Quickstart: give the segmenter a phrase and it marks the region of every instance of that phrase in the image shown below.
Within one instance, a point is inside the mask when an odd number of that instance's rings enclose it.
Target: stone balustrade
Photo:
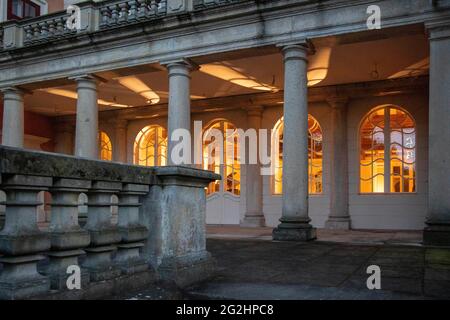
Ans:
[[[3,196],[0,200],[6,214],[4,225],[0,232],[0,299],[47,298],[92,298],[112,295],[119,291],[150,285],[157,279],[176,282],[181,287],[209,276],[213,268],[213,262],[205,246],[205,224],[206,198],[204,189],[211,181],[221,178],[211,172],[185,167],[141,167],[24,150],[0,146],[0,186]],[[37,219],[38,194],[43,191],[50,193],[50,223],[47,229],[39,228]],[[80,289],[71,290],[67,285],[70,269],[79,268]],[[80,227],[80,195],[87,196],[87,216],[84,226]],[[113,196],[118,198],[118,221],[114,224],[112,217]]]
[[[167,14],[167,0],[139,0],[123,1],[119,1],[109,2],[103,5],[99,8],[100,16],[99,26],[101,30],[113,26],[131,23],[143,20],[147,20],[163,16]]]
[[[76,4],[80,9],[80,15],[79,28],[70,29],[67,24],[70,14],[65,11],[58,12],[20,21],[11,20],[0,24],[0,50],[12,50],[18,48],[71,39],[81,35],[142,22],[146,22],[163,18],[167,16],[182,14],[195,10],[202,10],[216,6],[220,6],[244,0],[109,0],[97,2],[90,0]]]

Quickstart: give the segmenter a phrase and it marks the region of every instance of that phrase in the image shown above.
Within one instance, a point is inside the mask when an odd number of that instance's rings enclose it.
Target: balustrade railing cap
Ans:
[[[212,181],[221,179],[220,175],[207,171],[195,168],[180,166],[154,167],[147,167],[82,158],[40,151],[31,151],[12,147],[0,146],[0,175],[17,174],[61,178],[102,181],[152,185],[161,180],[170,179],[189,179],[206,183]]]

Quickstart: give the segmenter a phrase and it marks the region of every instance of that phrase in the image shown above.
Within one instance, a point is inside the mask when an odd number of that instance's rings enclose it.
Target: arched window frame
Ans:
[[[203,130],[202,157],[202,161],[203,169],[213,171],[219,174],[221,174],[222,169],[225,173],[230,170],[232,178],[230,180],[226,174],[222,177],[223,181],[218,180],[211,183],[206,190],[208,196],[220,192],[227,193],[236,196],[240,196],[241,190],[241,169],[239,157],[239,140],[237,128],[232,122],[224,118],[220,118],[209,122],[207,126],[205,126]],[[223,160],[223,165],[214,163],[208,165],[206,156],[205,155],[207,145],[205,141],[205,137],[211,129],[219,124],[220,126],[219,130],[222,132],[223,138],[222,144],[223,148],[223,154],[220,156]],[[229,157],[228,159],[226,150],[227,146],[227,139],[225,129],[225,124],[231,125],[234,130],[233,137],[234,159],[232,159],[232,164],[228,163]],[[230,182],[232,186],[228,186]]]
[[[113,149],[112,142],[109,136],[106,132],[100,130],[99,135],[99,159],[101,160],[108,161],[112,161],[113,155]]]
[[[135,165],[148,166],[163,166],[167,165],[167,157],[168,147],[167,132],[165,128],[159,125],[150,125],[143,128],[137,135],[134,142],[133,153],[133,162]],[[152,134],[153,129],[153,141],[147,140],[147,145],[143,146],[141,144],[145,141],[142,139],[146,139],[146,135]],[[143,158],[139,152],[139,151],[145,149],[146,154]],[[153,148],[153,153],[148,154],[149,148]]]
[[[390,104],[386,104],[373,108],[367,113],[363,117],[358,128],[358,137],[357,141],[358,145],[358,162],[359,166],[358,171],[358,186],[359,194],[365,195],[382,194],[413,194],[417,193],[417,152],[418,148],[417,143],[417,126],[414,117],[405,109],[399,106]],[[383,173],[374,175],[372,167],[372,179],[367,179],[373,181],[373,178],[377,175],[383,176],[383,191],[374,191],[373,182],[372,183],[372,191],[363,191],[362,188],[362,148],[362,133],[364,122],[374,114],[380,110],[384,110],[383,144],[384,151],[383,156]],[[400,132],[398,129],[391,130],[391,109],[395,109],[404,113],[413,123],[413,131],[408,133],[403,133],[404,127],[402,127],[402,141],[404,141],[404,136],[405,134],[413,136],[413,147],[405,147],[402,142],[402,145],[391,141],[391,133],[394,131]],[[400,191],[392,191],[393,181],[394,177],[401,177],[401,181],[403,182],[404,176],[404,168],[405,162],[395,157],[392,157],[391,149],[393,145],[398,145],[404,150],[411,152],[414,160],[411,163],[413,167],[413,173],[412,178],[405,178],[408,180],[412,180],[413,186],[411,191],[404,191],[404,185],[400,184]],[[402,168],[399,175],[392,172],[392,165],[393,159],[402,162]],[[372,164],[375,162],[372,158]],[[385,168],[389,168],[387,172]],[[410,181],[407,185],[410,186]],[[408,157],[410,154],[406,153]]]
[[[311,128],[308,124],[308,189],[310,195],[323,195],[323,165],[324,161],[323,154],[323,131],[321,126],[317,119],[308,113],[308,120],[312,120],[315,127]],[[282,153],[280,153],[280,131],[284,125],[284,118],[282,117],[276,122],[272,134],[271,149],[272,147],[272,163],[271,190],[273,195],[282,195],[282,163],[279,162],[282,157]],[[315,136],[311,130],[315,128],[318,129],[320,136]],[[320,177],[315,177],[314,168],[320,173]],[[314,162],[319,159],[321,159],[320,165],[315,165]],[[315,151],[318,147],[320,151]]]

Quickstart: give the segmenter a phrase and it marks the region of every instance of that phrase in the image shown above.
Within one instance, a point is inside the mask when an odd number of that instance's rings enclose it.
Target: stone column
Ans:
[[[347,139],[347,110],[348,98],[332,97],[327,100],[331,108],[331,114],[332,118],[331,125],[331,149],[330,204],[330,214],[329,218],[326,222],[326,228],[331,229],[350,229],[350,218],[348,208],[348,162]]]
[[[183,128],[189,131],[191,130],[190,99],[190,72],[197,67],[188,60],[183,59],[178,61],[170,62],[165,64],[169,73],[169,91],[168,114],[168,165],[174,164],[171,158],[172,151],[177,142],[172,142],[171,139],[172,133],[177,129]],[[188,157],[190,159],[190,163],[183,163],[186,164],[192,164],[191,149],[185,151],[190,153]]]
[[[261,167],[258,154],[257,153],[258,164],[251,164],[247,163],[245,166],[246,174],[245,183],[246,193],[246,209],[244,218],[241,222],[241,226],[246,227],[261,227],[265,226],[265,218],[263,213],[262,198],[262,182]],[[260,106],[247,107],[247,121],[249,129],[255,129],[258,133],[261,128],[262,114],[264,108]],[[249,157],[249,144],[246,142],[246,148],[247,160]],[[258,153],[259,151],[258,147],[254,150]]]
[[[82,76],[73,79],[77,82],[78,101],[77,99],[76,131],[75,148],[75,156],[94,159],[98,159],[98,114],[97,91],[97,81],[95,77],[91,76]]]
[[[284,127],[283,176],[282,217],[277,228],[273,230],[273,240],[304,241],[316,239],[316,230],[311,226],[308,214],[308,111],[307,84],[308,46],[301,44],[299,45],[291,45],[283,47],[285,76],[284,93]]]
[[[436,23],[427,26],[430,32],[430,78],[429,107],[429,136],[428,177],[428,214],[426,222],[427,226],[424,231],[424,243],[432,245],[441,245],[450,246],[450,166],[449,162],[450,156],[450,127],[449,123],[450,119],[450,66],[449,62],[450,42],[450,20]]]
[[[67,123],[57,123],[56,126],[56,134],[55,141],[56,139],[55,152],[58,153],[70,155],[73,155],[74,151],[74,145],[73,147],[74,137],[74,125]]]
[[[113,160],[117,162],[126,163],[127,163],[127,132],[128,122],[129,121],[120,119],[115,122],[115,145],[113,148]]]
[[[16,147],[23,148],[24,144],[24,93],[21,89],[10,87],[12,88],[6,88],[2,90],[4,96],[3,101],[4,108],[3,115],[2,144],[6,146]]]

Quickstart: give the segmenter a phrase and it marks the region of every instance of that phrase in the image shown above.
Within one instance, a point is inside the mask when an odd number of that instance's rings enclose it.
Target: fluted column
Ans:
[[[241,222],[241,226],[246,227],[261,227],[265,226],[265,218],[263,213],[262,196],[262,183],[261,166],[259,162],[259,156],[257,156],[258,160],[258,164],[251,164],[247,163],[245,166],[245,171],[246,175],[245,179],[246,197],[246,209],[244,218]],[[258,133],[261,128],[262,114],[264,108],[260,106],[247,107],[247,121],[249,129],[255,129]],[[249,157],[249,144],[246,143],[246,153]],[[253,150],[258,153],[258,146]]]
[[[114,161],[118,162],[127,163],[127,134],[128,122],[129,121],[120,119],[115,122],[115,145],[113,149],[113,157]]]
[[[348,99],[340,97],[332,97],[327,100],[331,108],[331,142],[330,146],[331,152],[330,207],[330,216],[326,223],[326,228],[331,229],[350,229],[350,218],[348,208],[348,169],[347,134],[347,109]]]
[[[304,241],[316,239],[316,230],[311,226],[308,211],[308,116],[307,77],[308,55],[309,49],[307,45],[301,44],[299,45],[291,45],[283,47],[285,81],[284,79],[284,101],[283,164],[283,176],[282,215],[279,226],[273,230],[273,240],[298,241]]]
[[[177,141],[171,142],[172,133],[176,130],[181,128],[191,131],[190,86],[190,75],[191,71],[197,68],[194,64],[187,60],[184,59],[173,62],[169,62],[165,64],[169,74],[169,91],[168,114],[168,165],[174,164],[171,158],[173,148],[177,143]],[[183,163],[186,164],[192,164],[191,150],[191,149],[185,151],[189,152],[188,158],[190,159],[189,163]]]
[[[429,108],[429,141],[428,172],[428,214],[426,222],[427,226],[424,231],[424,243],[431,245],[439,245],[450,246],[450,137],[450,65],[449,61],[450,43],[450,18],[447,21],[437,22],[427,26],[430,33],[430,79]]]
[[[75,156],[76,156],[94,159],[98,159],[98,114],[97,91],[97,78],[88,75],[74,78],[77,83],[78,100],[77,101],[76,131],[75,148]]]
[[[24,144],[24,92],[17,88],[12,87],[1,90],[4,96],[3,101],[4,108],[3,115],[2,141],[2,145],[14,147],[23,148]]]

